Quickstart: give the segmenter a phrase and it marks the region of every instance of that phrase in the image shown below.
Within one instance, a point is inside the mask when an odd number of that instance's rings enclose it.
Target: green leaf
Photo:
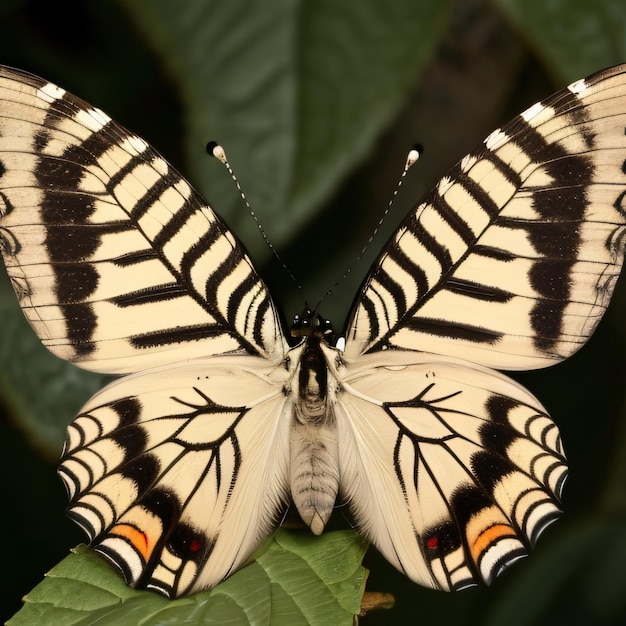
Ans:
[[[552,72],[561,81],[572,81],[604,68],[624,61],[626,57],[626,39],[624,35],[626,24],[626,4],[621,0],[599,0],[592,2],[585,0],[553,0],[549,2],[542,0],[495,0],[499,6]]]
[[[160,0],[148,3],[137,0],[125,0],[125,4],[180,86],[187,113],[188,136],[187,149],[193,178],[202,188],[257,260],[269,252],[256,233],[257,229],[237,195],[232,182],[217,167],[209,168],[202,152],[207,141],[214,138],[223,145],[252,204],[272,226],[272,240],[278,245],[293,237],[341,180],[371,150],[372,144],[402,106],[431,53],[443,28],[450,2],[405,0],[388,3],[372,0],[346,4],[325,0],[315,2],[274,0],[266,2],[189,0],[183,4]]]
[[[274,538],[259,550],[257,560],[239,571],[212,590],[171,601],[151,592],[132,590],[113,569],[87,547],[81,546],[49,572],[44,580],[25,597],[23,608],[8,622],[9,626],[18,626],[45,623],[58,625],[97,624],[104,626],[193,623],[198,624],[265,624],[280,625],[309,624],[323,626],[339,624],[351,625],[359,610],[367,573],[360,564],[368,544],[357,534],[346,531],[326,533],[318,538],[302,533],[279,530]]]

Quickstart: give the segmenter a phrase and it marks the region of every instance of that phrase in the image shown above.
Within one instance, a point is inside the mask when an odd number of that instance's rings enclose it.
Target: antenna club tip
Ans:
[[[422,147],[417,144],[411,148],[408,153],[405,166],[405,172],[418,160],[420,156],[423,151]]]
[[[225,151],[221,145],[214,141],[210,141],[206,147],[207,152],[211,155],[219,160],[226,165],[227,161]]]

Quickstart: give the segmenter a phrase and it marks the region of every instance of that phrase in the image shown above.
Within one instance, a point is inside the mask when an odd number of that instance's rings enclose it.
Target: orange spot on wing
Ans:
[[[124,538],[129,541],[138,553],[147,561],[151,554],[155,543],[150,541],[148,534],[131,525],[125,524],[119,524],[111,528],[110,533]]]
[[[474,562],[478,562],[478,558],[494,543],[502,537],[516,537],[517,535],[513,528],[511,526],[504,524],[496,524],[489,527],[479,534],[472,544],[472,556]]]

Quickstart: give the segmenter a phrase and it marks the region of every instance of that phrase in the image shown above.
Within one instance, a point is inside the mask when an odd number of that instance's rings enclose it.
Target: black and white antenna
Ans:
[[[384,222],[389,214],[409,170],[418,160],[423,151],[420,145],[416,144],[408,151],[403,172],[402,172],[390,199],[378,222],[374,228],[370,236],[353,262],[348,267],[340,278],[335,282],[333,286],[326,291],[319,300],[315,308],[317,310],[325,298],[334,292],[348,277],[351,273],[354,266],[358,264],[371,244],[378,234]]]
[[[280,265],[289,276],[299,290],[303,287],[295,277],[287,265],[282,259],[269,239],[266,232],[256,214],[249,203],[246,196],[239,183],[237,178],[232,169],[226,155],[225,151],[221,145],[214,141],[210,141],[206,147],[208,153],[223,163],[236,186],[243,201],[256,225],[257,226],[264,241]]]

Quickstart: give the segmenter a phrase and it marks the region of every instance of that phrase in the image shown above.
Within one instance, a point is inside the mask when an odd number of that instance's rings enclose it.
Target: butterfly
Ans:
[[[570,356],[588,340],[608,306],[624,258],[626,174],[626,65],[599,72],[536,104],[493,133],[449,171],[409,213],[383,249],[356,297],[341,342],[332,346],[327,322],[309,311],[288,332],[267,289],[237,238],[184,178],[145,142],[92,106],[42,78],[7,67],[0,68],[0,249],[22,309],[41,341],[57,356],[89,370],[122,375],[87,401],[69,428],[59,472],[69,494],[69,515],[87,534],[94,549],[120,570],[128,584],[176,597],[214,586],[244,565],[292,505],[314,534],[322,533],[337,502],[346,503],[358,528],[394,566],[425,587],[456,590],[491,580],[529,551],[543,530],[560,515],[560,494],[568,472],[559,431],[543,406],[529,391],[497,370],[545,368]]]

